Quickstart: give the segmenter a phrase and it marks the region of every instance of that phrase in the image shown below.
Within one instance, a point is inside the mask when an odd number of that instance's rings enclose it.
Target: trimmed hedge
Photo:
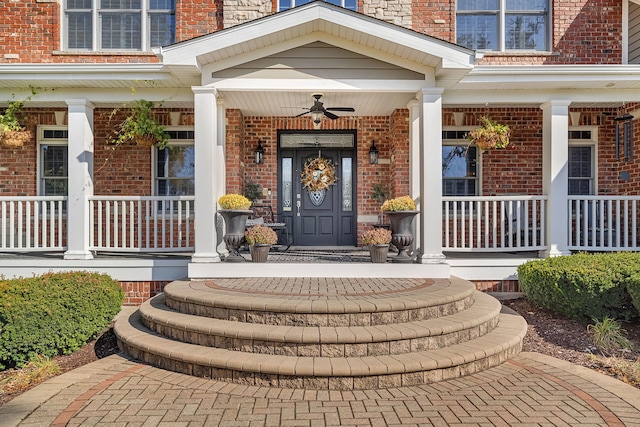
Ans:
[[[627,320],[640,314],[638,302],[635,307],[631,297],[640,294],[640,253],[623,253],[591,254],[581,253],[569,256],[555,257],[543,260],[536,260],[525,263],[518,268],[519,283],[527,298],[548,309],[575,319],[602,319],[608,317]]]
[[[117,281],[106,275],[86,272],[68,272],[66,273],[53,273],[31,278],[23,278],[0,281],[0,369],[22,365],[40,354],[50,357],[60,354],[68,354],[78,349],[105,329],[119,311],[123,302],[124,294]]]

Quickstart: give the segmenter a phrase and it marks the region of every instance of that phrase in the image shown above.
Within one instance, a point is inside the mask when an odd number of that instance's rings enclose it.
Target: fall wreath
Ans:
[[[337,181],[335,167],[329,159],[319,157],[312,160],[307,161],[301,174],[301,183],[307,190],[312,192],[326,190]]]

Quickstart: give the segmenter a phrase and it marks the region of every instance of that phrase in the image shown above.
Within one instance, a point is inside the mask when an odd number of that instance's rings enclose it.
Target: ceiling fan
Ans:
[[[314,99],[314,104],[309,108],[304,108],[309,110],[294,117],[299,117],[311,113],[314,123],[320,123],[323,115],[333,120],[340,118],[330,111],[354,112],[356,110],[351,107],[333,107],[325,108],[320,100],[323,95],[322,93],[315,93],[311,95]]]

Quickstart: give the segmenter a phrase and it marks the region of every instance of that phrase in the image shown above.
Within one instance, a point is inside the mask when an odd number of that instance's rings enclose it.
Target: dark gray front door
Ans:
[[[353,171],[354,159],[352,150],[330,149],[299,149],[280,153],[286,156],[291,156],[293,165],[292,200],[291,211],[283,213],[284,220],[291,228],[293,244],[299,246],[336,246],[347,245],[351,246],[356,244],[356,226],[354,204],[353,178],[355,175]],[[317,158],[319,154],[325,159],[330,160],[335,165],[337,182],[328,189],[322,192],[310,192],[301,184],[300,175],[307,161]]]

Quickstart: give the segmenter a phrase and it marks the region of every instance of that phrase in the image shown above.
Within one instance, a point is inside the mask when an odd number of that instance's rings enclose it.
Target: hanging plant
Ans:
[[[32,133],[20,124],[18,117],[22,112],[25,102],[29,100],[35,95],[37,94],[37,88],[30,86],[31,94],[23,100],[16,100],[10,101],[7,108],[5,109],[4,114],[0,114],[0,144],[5,147],[12,148],[24,146],[23,145],[31,139]]]
[[[467,134],[467,139],[473,144],[483,150],[498,149],[502,149],[508,147],[510,143],[510,135],[511,131],[509,126],[501,124],[485,116],[481,117],[482,125]]]
[[[110,139],[110,143],[121,144],[132,141],[141,146],[148,146],[157,145],[160,149],[165,148],[169,141],[169,136],[165,131],[165,127],[156,121],[153,114],[154,103],[143,99],[133,101],[128,105],[129,113],[122,123],[116,125],[116,135]],[[111,118],[120,111],[119,107],[111,112],[110,117]]]
[[[304,188],[311,192],[326,190],[337,181],[336,174],[336,170],[331,160],[319,157],[305,163],[305,165],[301,174],[301,182]]]

